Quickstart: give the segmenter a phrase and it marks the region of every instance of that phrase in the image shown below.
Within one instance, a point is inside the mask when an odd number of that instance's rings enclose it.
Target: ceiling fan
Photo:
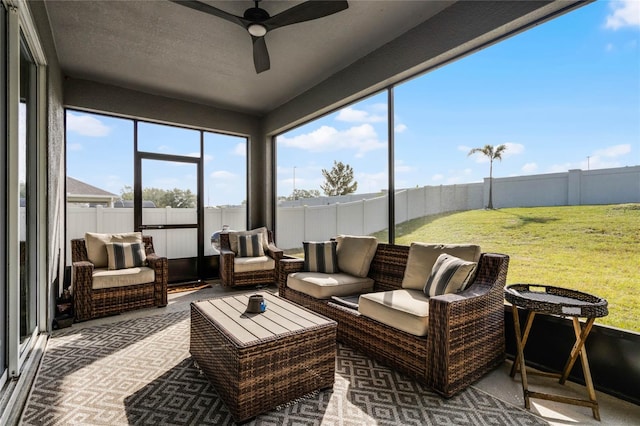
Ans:
[[[256,72],[260,73],[270,69],[270,60],[264,37],[268,32],[281,27],[324,17],[339,12],[348,8],[348,2],[344,0],[317,1],[313,0],[299,4],[276,15],[272,16],[258,5],[261,0],[254,0],[255,6],[246,10],[243,16],[237,16],[197,0],[169,0],[175,3],[188,7],[192,9],[213,15],[241,26],[247,30],[251,37],[253,46],[253,55]]]

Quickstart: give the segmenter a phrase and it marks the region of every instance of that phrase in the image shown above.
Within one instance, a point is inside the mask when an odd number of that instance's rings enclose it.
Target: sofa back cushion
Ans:
[[[337,241],[327,241],[325,242],[303,242],[304,252],[304,270],[308,272],[335,273],[339,272],[337,256]]]
[[[427,281],[431,274],[434,265],[436,261],[441,254],[446,253],[464,260],[474,262],[478,262],[481,252],[480,246],[468,244],[451,245],[422,243],[414,242],[410,247],[406,266],[401,288],[419,290],[423,290]]]
[[[108,266],[108,258],[106,244],[111,243],[137,243],[142,244],[142,232],[118,233],[111,234],[107,233],[97,233],[87,232],[85,235],[85,243],[87,252],[87,256],[90,262],[93,263],[96,268],[104,268]]]
[[[337,245],[337,253],[338,267],[341,272],[353,275],[357,277],[366,277],[368,273],[371,262],[376,252],[378,242],[376,237],[341,235],[336,237]]]
[[[268,232],[266,227],[262,227],[247,231],[232,231],[228,233],[229,239],[229,245],[231,250],[237,255],[239,255],[239,251],[238,238],[239,236],[260,235],[260,239],[262,243],[262,248],[265,253],[268,249]]]

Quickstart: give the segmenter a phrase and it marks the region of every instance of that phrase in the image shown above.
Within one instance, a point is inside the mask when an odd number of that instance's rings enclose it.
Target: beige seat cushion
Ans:
[[[292,289],[308,295],[318,299],[327,299],[333,296],[345,296],[373,291],[374,281],[367,277],[356,277],[352,275],[341,273],[329,274],[317,272],[299,272],[290,274],[287,276],[287,286]]]
[[[245,236],[258,234],[262,236],[261,237],[264,252],[267,252],[269,243],[268,238],[268,232],[266,227],[261,227],[252,230],[246,231],[233,231],[229,232],[229,242],[230,248],[237,256],[238,252],[238,236]]]
[[[418,243],[414,242],[410,247],[405,272],[402,283],[402,288],[408,289],[423,290],[428,279],[432,271],[433,266],[440,255],[446,253],[464,260],[474,262],[478,262],[481,252],[480,246],[476,245],[454,245]]]
[[[338,265],[340,272],[350,274],[359,277],[366,277],[368,273],[370,265],[376,251],[378,243],[376,237],[340,235],[336,237],[337,245],[337,250]]]
[[[391,291],[371,293],[361,295],[359,299],[359,312],[363,315],[395,328],[417,336],[426,336],[428,329],[429,300],[422,291],[414,290],[400,289]]]
[[[106,268],[100,268],[94,269],[93,276],[93,280],[92,289],[99,289],[121,287],[139,284],[154,282],[155,278],[154,269],[147,267],[136,267],[132,268],[115,270],[110,270]]]
[[[275,261],[273,258],[266,256],[260,256],[256,257],[234,257],[234,273],[261,271],[272,270],[276,269],[275,268]]]
[[[87,232],[85,235],[85,243],[87,252],[87,256],[90,262],[93,263],[95,268],[102,268],[108,266],[108,258],[106,244],[111,243],[138,243],[142,244],[142,232],[118,233],[114,234],[104,233],[95,233]]]

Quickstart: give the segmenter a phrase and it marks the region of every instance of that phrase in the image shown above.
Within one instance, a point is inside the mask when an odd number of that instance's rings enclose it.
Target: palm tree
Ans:
[[[492,196],[492,171],[493,163],[494,159],[502,160],[502,156],[503,152],[507,149],[507,145],[502,144],[494,148],[494,145],[486,145],[482,148],[474,148],[469,151],[468,156],[469,156],[475,153],[481,153],[489,158],[490,162],[489,200],[487,208],[489,209],[493,209]]]

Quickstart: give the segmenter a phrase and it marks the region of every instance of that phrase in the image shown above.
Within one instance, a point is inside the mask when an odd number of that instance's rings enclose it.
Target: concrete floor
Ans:
[[[552,425],[595,425],[636,426],[640,425],[640,406],[621,400],[607,394],[596,392],[600,410],[601,422],[593,419],[591,408],[537,399],[531,399],[531,412]],[[167,307],[144,309],[120,315],[74,324],[73,328],[81,328],[110,323],[157,314],[161,312],[172,312],[188,310],[191,301],[254,290],[230,290],[222,288],[219,284],[215,284],[211,287],[198,290],[169,294],[169,303]],[[512,363],[508,361],[472,386],[505,402],[524,409],[524,401],[519,373],[513,380],[509,375]],[[529,389],[541,392],[552,393],[575,397],[583,399],[587,397],[586,390],[583,386],[570,382],[565,385],[558,384],[557,380],[528,374],[529,384]],[[268,287],[260,290],[276,293],[277,287]]]

